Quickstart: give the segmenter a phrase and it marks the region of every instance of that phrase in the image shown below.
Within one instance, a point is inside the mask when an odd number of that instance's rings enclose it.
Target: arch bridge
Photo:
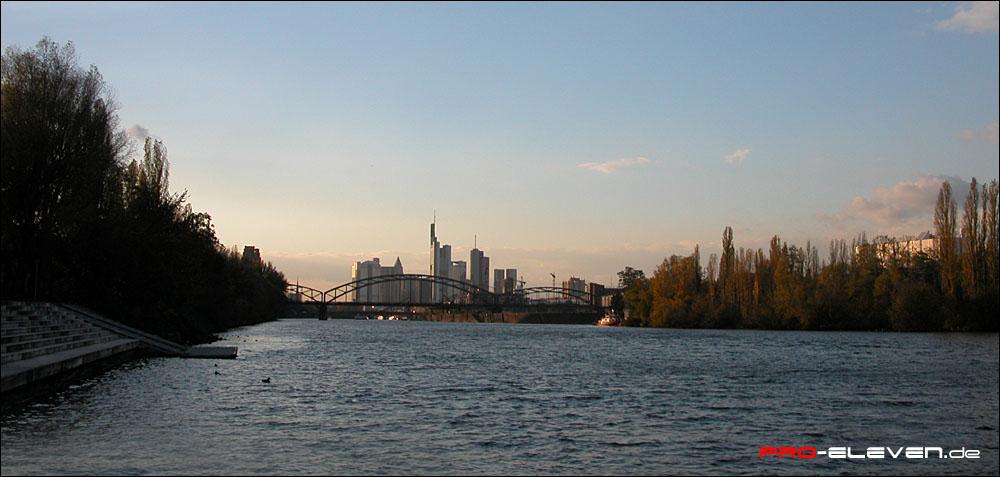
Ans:
[[[541,306],[557,304],[596,307],[600,306],[592,295],[585,291],[554,287],[533,287],[518,289],[514,293],[498,294],[465,281],[445,277],[421,274],[390,274],[356,280],[323,290],[297,284],[288,285],[286,295],[292,303],[322,305],[349,304],[383,306],[455,307],[459,305],[499,307],[506,306]],[[433,287],[446,298],[439,301],[431,300]],[[366,289],[370,293],[362,293]]]

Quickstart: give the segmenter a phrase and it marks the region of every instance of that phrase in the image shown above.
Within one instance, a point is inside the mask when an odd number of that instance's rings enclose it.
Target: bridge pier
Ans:
[[[317,311],[318,319],[321,320],[327,320],[327,305],[326,303],[322,303],[317,307]]]

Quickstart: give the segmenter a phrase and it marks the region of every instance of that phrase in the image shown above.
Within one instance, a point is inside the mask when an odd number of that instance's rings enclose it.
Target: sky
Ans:
[[[453,246],[453,260],[466,260],[474,244],[490,258],[492,268],[516,268],[528,286],[545,286],[574,276],[613,287],[626,265],[651,274],[667,256],[691,254],[698,244],[703,261],[720,250],[723,229],[732,226],[736,248],[765,248],[775,234],[790,244],[819,246],[822,259],[830,240],[881,235],[902,237],[933,229],[933,209],[942,181],[949,181],[961,201],[973,177],[981,183],[998,178],[998,95],[998,2],[764,3],[283,3],[88,3],[2,2],[2,46],[30,49],[44,37],[74,44],[82,66],[96,65],[117,101],[119,125],[138,141],[147,135],[163,141],[169,154],[171,190],[186,195],[193,209],[211,214],[218,239],[227,246],[253,245],[291,281],[323,289],[349,281],[352,263],[377,257],[390,266],[399,256],[407,273],[429,272],[429,225],[436,215],[438,239]]]

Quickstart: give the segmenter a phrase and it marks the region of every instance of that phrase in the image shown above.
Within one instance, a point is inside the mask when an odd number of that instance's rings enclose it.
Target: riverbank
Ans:
[[[420,313],[416,313],[414,319],[425,321],[449,322],[488,323],[520,323],[543,324],[594,324],[602,315],[596,312],[587,313],[573,312],[569,313],[561,312],[498,312],[476,311],[429,311]]]
[[[4,412],[10,407],[68,386],[74,382],[101,373],[133,359],[150,356],[171,356],[199,358],[231,359],[236,357],[237,347],[188,347],[119,323],[81,307],[65,304],[42,302],[4,301],[0,307],[2,322],[2,356],[0,360]]]

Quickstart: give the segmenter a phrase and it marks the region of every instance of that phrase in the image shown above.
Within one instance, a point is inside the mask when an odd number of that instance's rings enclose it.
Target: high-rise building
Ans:
[[[395,280],[355,289],[352,296],[354,302],[365,303],[394,303],[401,302],[404,297],[404,290],[409,286],[403,281]],[[352,281],[356,281],[386,275],[399,275],[404,273],[399,256],[392,267],[381,266],[380,259],[376,257],[371,260],[363,262],[356,262],[352,267]]]
[[[430,267],[429,276],[438,276],[439,268],[438,264],[440,243],[437,239],[435,231],[436,225],[436,221],[430,225]],[[432,290],[432,299],[436,298],[436,292]]]
[[[574,297],[579,296],[586,292],[586,282],[578,277],[571,277],[567,280],[562,282],[562,288],[570,291],[569,296]],[[566,301],[582,301],[581,299],[573,298]],[[571,292],[581,292],[577,294]]]
[[[498,294],[502,294],[503,292],[505,276],[505,269],[494,269],[493,293]]]
[[[430,252],[431,258],[430,271],[430,275],[436,277],[451,277],[451,245],[441,245],[436,236],[436,222],[432,222],[430,229]],[[432,302],[439,302],[444,300],[444,293],[445,287],[440,284],[434,284],[431,289],[431,298]]]
[[[485,290],[489,290],[489,258],[484,256],[483,252],[477,248],[473,248],[470,253],[469,271],[470,270],[469,280],[472,284]]]
[[[381,300],[392,303],[397,303],[401,301],[403,297],[403,291],[406,285],[405,281],[388,281],[378,285],[381,289]],[[389,275],[400,275],[404,273],[402,265],[398,255],[397,259],[392,267],[381,267],[380,276]]]
[[[462,282],[466,282],[470,281],[466,277],[467,267],[467,263],[464,261],[451,261],[450,278]],[[464,294],[460,289],[452,287],[446,287],[444,293],[448,301],[453,301],[462,297]]]
[[[587,291],[590,296],[590,304],[596,306],[602,306],[603,302],[602,301],[606,289],[604,285],[595,283],[587,283]]]
[[[517,271],[516,269],[505,269],[505,275],[504,284],[502,292],[506,294],[514,293],[518,286]]]
[[[451,271],[450,278],[460,281],[468,281],[466,277],[467,267],[467,262],[463,261],[451,261]]]
[[[381,275],[381,265],[378,257],[371,260],[362,262],[356,262],[352,267],[352,281],[356,281],[375,277]],[[376,287],[355,288],[352,298],[354,302],[363,303],[374,302],[378,301],[378,291]]]

